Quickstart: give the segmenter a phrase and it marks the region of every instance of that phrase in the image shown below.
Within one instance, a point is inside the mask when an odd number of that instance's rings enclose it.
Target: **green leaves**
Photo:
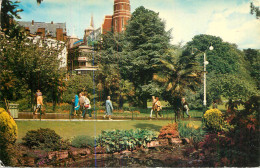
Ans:
[[[146,147],[146,144],[151,141],[156,139],[157,138],[157,134],[153,131],[152,131],[145,129],[138,129],[134,130],[130,129],[132,130],[120,130],[106,131],[102,131],[100,135],[98,136],[97,141],[97,145],[101,146],[106,148],[107,153],[114,152],[119,152],[125,150],[132,150],[136,148],[137,147],[142,147],[140,146]]]

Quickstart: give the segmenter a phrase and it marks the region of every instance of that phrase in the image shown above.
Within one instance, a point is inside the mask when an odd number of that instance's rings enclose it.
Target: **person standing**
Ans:
[[[152,108],[150,114],[150,118],[152,118],[152,113],[153,113],[156,101],[155,96],[152,96]]]
[[[182,98],[182,103],[183,111],[185,111],[186,115],[190,118],[191,117],[188,112],[189,112],[189,109],[188,104],[185,99],[186,98]],[[184,113],[183,116],[184,118]]]
[[[74,101],[75,99],[74,104],[74,116],[75,116],[80,107],[79,102],[79,98],[77,94],[76,93],[75,97]]]
[[[154,106],[156,113],[156,119],[158,116],[158,114],[161,118],[161,113],[160,112],[162,108],[161,106],[161,102],[160,102],[158,97],[156,97],[155,104],[155,108]]]
[[[113,109],[112,103],[110,99],[111,99],[110,96],[108,96],[106,102],[106,109],[104,117],[105,119],[108,115],[109,116],[109,120],[112,120],[111,117]]]
[[[81,114],[85,113],[85,106],[84,108],[85,98],[83,91],[82,93],[79,93],[79,100],[80,110],[80,114],[81,116],[82,117],[84,116],[82,115]]]
[[[36,105],[37,103],[36,108],[34,114],[37,114],[38,111],[42,111],[41,110],[43,103],[42,91],[41,93],[39,89],[38,89],[35,95],[36,99]]]
[[[86,112],[89,114],[89,118],[91,118],[92,117],[91,112],[91,108],[90,101],[87,96],[87,94],[85,94],[84,98],[85,96],[85,100],[84,105],[85,110],[83,114],[82,115],[83,118],[85,118]]]

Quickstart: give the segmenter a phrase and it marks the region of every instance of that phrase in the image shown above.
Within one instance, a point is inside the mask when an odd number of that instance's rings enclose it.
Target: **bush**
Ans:
[[[84,135],[79,135],[81,136],[77,136],[74,138],[73,139],[71,143],[72,146],[78,148],[82,148],[90,146],[93,147],[95,146],[95,139],[91,137]]]
[[[206,132],[201,128],[203,127],[198,127],[193,125],[189,123],[190,124],[184,124],[186,123],[179,122],[178,125],[178,129],[180,136],[180,137],[184,138],[188,138],[192,140],[194,143],[198,143],[202,141]]]
[[[20,105],[18,107],[19,111],[23,111],[27,110],[31,108],[30,101],[27,101],[30,99],[26,98],[22,98],[24,99],[21,99],[15,102]]]
[[[169,124],[165,126],[162,127],[160,131],[160,133],[158,137],[158,138],[163,139],[170,138],[174,138],[179,137],[179,135],[178,128],[176,123],[172,124]]]
[[[11,165],[12,160],[14,153],[14,146],[15,142],[17,139],[17,126],[13,118],[2,108],[0,108],[0,160],[6,165]]]
[[[142,146],[146,148],[147,147],[147,143],[151,142],[153,140],[157,139],[157,134],[153,131],[152,131],[145,129],[138,129],[134,130],[130,129],[132,130],[120,130],[106,131],[102,131],[102,133],[98,136],[97,141],[97,145],[102,146],[100,147],[105,147],[108,153],[117,152],[125,150],[132,150],[136,148],[136,147],[140,147]]]
[[[40,149],[53,151],[58,150],[64,149],[68,149],[69,146],[67,141],[62,141],[62,139],[59,135],[55,133],[55,131],[48,128],[46,129],[41,128],[37,130],[32,130],[27,132],[25,136],[21,139],[25,142],[23,144],[28,147],[34,149]]]
[[[206,128],[210,131],[216,131],[214,132],[220,131],[224,129],[226,124],[228,123],[224,122],[224,118],[221,111],[217,109],[211,109],[206,111],[203,117],[204,117],[205,123]]]

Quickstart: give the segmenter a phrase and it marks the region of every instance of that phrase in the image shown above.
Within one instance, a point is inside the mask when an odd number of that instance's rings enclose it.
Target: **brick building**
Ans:
[[[125,25],[126,27],[127,22],[131,17],[131,11],[130,13],[131,8],[130,4],[130,0],[114,0],[114,14],[112,15],[106,15],[104,21],[102,25],[102,33],[104,34],[107,32],[111,31],[116,32],[120,32],[125,30]]]
[[[51,38],[60,41],[64,41],[64,43],[67,39],[66,28],[66,24],[64,23],[56,23],[50,22],[52,23],[38,22],[34,22],[34,20],[32,20],[32,22],[19,21],[18,24],[23,27],[24,27],[26,31],[29,36],[40,36],[43,38]]]

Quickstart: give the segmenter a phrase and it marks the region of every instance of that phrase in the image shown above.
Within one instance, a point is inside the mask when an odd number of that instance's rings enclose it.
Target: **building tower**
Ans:
[[[130,6],[130,1],[128,0],[114,0],[114,7],[113,24],[113,28],[114,32],[120,32],[125,30],[125,25],[126,27],[127,22],[130,18],[131,17]]]
[[[84,43],[87,44],[88,43],[88,39],[92,34],[93,36],[94,29],[94,25],[93,16],[92,14],[91,19],[90,26],[89,27],[85,29],[84,39]]]
[[[109,31],[119,32],[124,31],[128,20],[131,18],[131,14],[130,9],[131,9],[130,4],[130,0],[114,0],[114,11],[113,15],[106,15],[102,26],[102,33],[105,34]]]

